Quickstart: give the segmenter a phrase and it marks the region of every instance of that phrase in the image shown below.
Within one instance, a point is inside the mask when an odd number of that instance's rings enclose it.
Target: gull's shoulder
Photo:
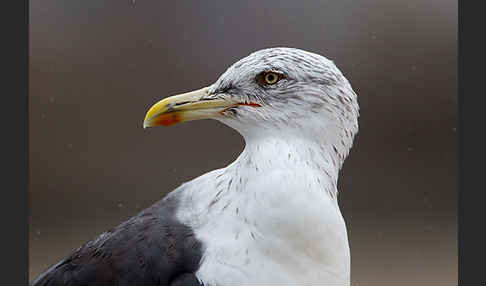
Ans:
[[[51,267],[32,282],[30,286],[85,285],[151,285],[166,286],[179,285],[194,286],[200,284],[195,275],[203,253],[202,244],[196,237],[192,228],[178,220],[175,215],[180,207],[180,198],[175,191],[121,224],[103,233],[94,239],[86,243],[60,262]]]

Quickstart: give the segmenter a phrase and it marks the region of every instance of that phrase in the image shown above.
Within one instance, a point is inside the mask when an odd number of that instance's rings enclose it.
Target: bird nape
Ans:
[[[233,64],[214,84],[199,90],[169,97],[158,102],[149,109],[143,123],[144,128],[161,125],[168,126],[186,121],[210,118],[215,119],[238,131],[245,139],[245,148],[236,160],[225,168],[215,170],[183,184],[161,200],[132,218],[82,246],[34,280],[30,285],[91,285],[204,285],[208,286],[225,285],[350,285],[350,256],[346,228],[337,200],[337,182],[340,169],[352,146],[354,137],[358,130],[359,108],[356,95],[349,83],[333,62],[320,55],[293,48],[271,48],[255,52]]]

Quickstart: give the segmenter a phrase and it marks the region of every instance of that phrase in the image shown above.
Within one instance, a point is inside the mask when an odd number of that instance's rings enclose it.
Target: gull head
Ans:
[[[167,126],[186,121],[202,119],[215,119],[235,129],[247,139],[254,137],[269,136],[294,136],[338,145],[347,153],[358,130],[359,107],[356,94],[348,81],[332,61],[321,55],[293,48],[270,48],[257,51],[231,65],[213,84],[198,90],[166,98],[158,102],[149,109],[144,120],[144,127],[159,126]]]

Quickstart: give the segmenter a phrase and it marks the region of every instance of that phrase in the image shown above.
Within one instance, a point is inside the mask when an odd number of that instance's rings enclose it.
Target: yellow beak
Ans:
[[[201,119],[213,118],[221,115],[221,113],[229,108],[234,107],[239,105],[239,103],[233,99],[209,98],[205,98],[208,94],[208,87],[206,87],[198,90],[186,93],[165,98],[152,106],[147,113],[144,120],[143,125],[144,128],[155,126],[170,126],[182,122]]]

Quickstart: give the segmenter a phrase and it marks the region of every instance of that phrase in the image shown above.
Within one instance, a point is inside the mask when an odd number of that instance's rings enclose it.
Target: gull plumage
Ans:
[[[144,121],[144,127],[175,124],[180,122],[208,118],[215,119],[238,131],[245,139],[245,148],[236,160],[225,168],[212,171],[183,184],[160,201],[131,219],[84,246],[39,277],[32,285],[60,285],[64,281],[89,281],[93,285],[102,285],[102,281],[116,281],[117,285],[129,285],[135,283],[146,285],[242,285],[331,285],[350,286],[350,254],[345,222],[339,209],[337,183],[340,169],[352,146],[354,137],[358,131],[359,108],[356,95],[349,83],[333,62],[320,55],[293,48],[271,48],[255,52],[235,63],[224,72],[214,84],[199,90],[167,98],[155,104],[148,112]],[[100,258],[78,260],[75,264],[76,257],[93,257],[96,250],[102,254],[124,253],[116,261]],[[133,266],[134,259],[143,260],[143,266]]]

